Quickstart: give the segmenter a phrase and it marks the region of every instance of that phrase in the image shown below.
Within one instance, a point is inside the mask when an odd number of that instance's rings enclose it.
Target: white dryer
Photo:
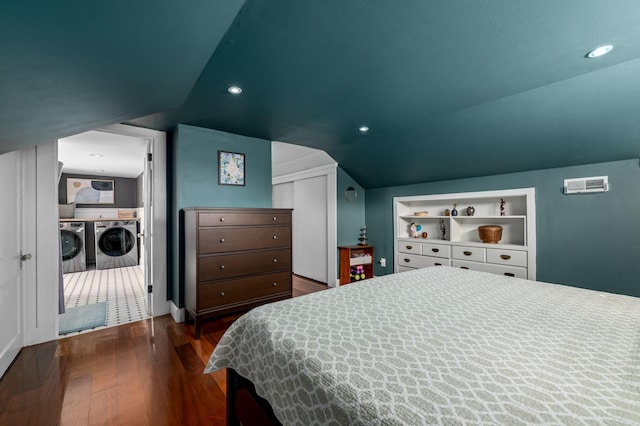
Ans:
[[[85,233],[85,222],[60,222],[60,236],[63,273],[69,273],[82,271],[86,271]]]
[[[137,223],[135,220],[119,220],[115,221],[103,221],[95,222],[96,270],[138,265]]]

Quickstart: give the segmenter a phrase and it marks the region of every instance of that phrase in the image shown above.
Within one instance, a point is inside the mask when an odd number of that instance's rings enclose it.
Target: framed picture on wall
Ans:
[[[67,178],[67,203],[86,204],[115,204],[114,187],[114,180],[89,179],[73,178]]]
[[[228,152],[224,151],[218,151],[218,181],[219,185],[232,185],[245,186],[245,155],[241,153]]]

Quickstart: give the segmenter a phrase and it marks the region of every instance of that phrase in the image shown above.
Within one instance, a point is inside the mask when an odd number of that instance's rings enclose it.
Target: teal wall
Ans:
[[[376,265],[375,275],[393,273],[393,230],[392,197],[403,196],[535,187],[536,191],[537,239],[537,280],[636,296],[640,296],[640,166],[638,159],[621,161],[579,166],[429,183],[372,189],[367,189],[366,206],[366,215],[370,243],[376,246],[376,261],[381,257],[387,257],[387,268]],[[574,178],[609,175],[610,192],[581,195],[564,195],[562,187],[564,178]]]
[[[169,283],[172,301],[179,307],[183,307],[184,286],[182,284],[179,259],[180,247],[180,210],[189,207],[255,207],[270,208],[272,204],[271,165],[271,141],[259,139],[185,125],[179,125],[174,136],[171,152],[172,201],[171,210],[171,223],[172,247],[170,259],[173,280]],[[217,160],[218,150],[245,153],[245,186],[218,185],[217,168]]]
[[[337,242],[339,246],[346,245],[353,245],[359,243],[358,239],[361,227],[366,224],[365,219],[365,190],[352,178],[338,166],[337,171]],[[354,187],[357,192],[357,198],[353,201],[349,202],[345,196],[345,189],[350,186]]]

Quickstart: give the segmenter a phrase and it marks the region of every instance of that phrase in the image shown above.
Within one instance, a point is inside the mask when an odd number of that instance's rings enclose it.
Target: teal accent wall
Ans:
[[[365,219],[365,190],[352,178],[342,169],[338,166],[337,171],[337,242],[339,246],[346,245],[353,245],[359,243],[358,237],[360,232],[360,228],[366,224]],[[349,202],[345,196],[345,189],[350,186],[357,190],[357,198],[353,201]]]
[[[171,153],[172,219],[169,235],[173,236],[170,262],[173,270],[173,279],[169,284],[174,303],[179,307],[183,307],[184,293],[180,262],[180,210],[189,207],[245,207],[268,208],[272,207],[271,162],[271,145],[270,141],[185,125],[179,125],[175,133]],[[245,154],[245,186],[218,185],[217,162],[218,150],[241,153]]]
[[[376,264],[375,274],[380,275],[393,273],[393,197],[428,194],[437,194],[532,187],[536,189],[537,241],[537,280],[629,295],[640,296],[640,169],[639,159],[621,161],[456,180],[372,189],[367,189],[366,206],[366,216],[370,243],[376,246],[376,257],[386,257],[388,267],[382,268]],[[563,195],[563,179],[596,176],[609,175],[610,191],[605,193]]]

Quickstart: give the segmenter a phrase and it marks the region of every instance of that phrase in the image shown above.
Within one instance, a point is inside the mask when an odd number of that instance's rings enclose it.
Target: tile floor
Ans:
[[[144,272],[141,264],[136,266],[99,270],[92,266],[86,271],[64,274],[64,299],[66,308],[102,302],[107,302],[107,313],[106,326],[84,331],[85,332],[123,324],[144,319],[149,317],[146,307],[146,293],[144,289]],[[63,336],[71,336],[79,333],[71,333]]]

